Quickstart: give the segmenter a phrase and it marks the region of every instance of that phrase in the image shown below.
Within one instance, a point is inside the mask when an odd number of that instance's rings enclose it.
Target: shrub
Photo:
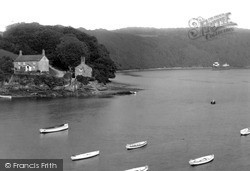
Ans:
[[[89,82],[89,78],[87,77],[85,77],[81,75],[77,75],[76,77],[77,81],[85,85],[87,85]]]
[[[63,86],[64,84],[64,79],[62,78],[58,78],[53,76],[47,75],[37,75],[35,79],[34,78],[34,82],[37,86],[38,85],[42,83],[46,84],[50,89],[52,89],[57,86]]]

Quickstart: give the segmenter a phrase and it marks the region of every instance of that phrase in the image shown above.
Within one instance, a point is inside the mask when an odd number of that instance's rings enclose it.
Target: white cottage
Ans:
[[[14,62],[14,69],[15,73],[18,72],[27,72],[34,71],[49,72],[49,61],[47,57],[45,56],[45,52],[43,49],[42,54],[38,55],[22,55],[22,51],[20,51],[19,55]]]

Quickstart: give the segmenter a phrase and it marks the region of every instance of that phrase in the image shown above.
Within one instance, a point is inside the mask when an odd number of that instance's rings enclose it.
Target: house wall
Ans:
[[[25,68],[28,64],[31,68],[31,71],[37,71],[38,69],[38,63],[35,61],[30,61],[28,62],[14,62],[14,65],[15,71],[25,71]]]
[[[47,57],[44,56],[38,63],[38,70],[42,71],[40,72],[44,71],[48,72],[49,70],[49,59],[48,61]]]
[[[87,65],[83,63],[79,65],[75,68],[75,76],[80,75],[84,76],[85,77],[92,77],[92,68]]]

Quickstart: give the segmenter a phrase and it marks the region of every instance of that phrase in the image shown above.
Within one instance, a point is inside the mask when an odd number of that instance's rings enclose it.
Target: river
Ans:
[[[64,165],[64,171],[120,171],[137,167],[148,165],[150,170],[155,171],[169,170],[178,171],[233,171],[238,170],[242,171],[249,170],[250,162],[250,136],[240,137],[240,130],[246,127],[250,127],[250,70],[239,69],[218,71],[206,70],[172,70],[150,71],[119,73],[113,81],[129,84],[133,87],[143,89],[135,95],[114,96],[99,98],[67,98],[34,100],[34,99],[0,100],[0,159],[63,159]],[[69,122],[69,130],[61,132],[41,135],[38,129]],[[192,158],[204,156],[214,153],[215,159],[211,163],[195,167],[191,167],[188,162]],[[72,162],[70,158],[72,154],[84,153],[96,150],[100,150],[100,155],[94,158]],[[143,148],[130,151],[126,151],[125,144],[138,142],[148,140],[148,145]],[[217,102],[214,106],[210,104],[213,99]]]

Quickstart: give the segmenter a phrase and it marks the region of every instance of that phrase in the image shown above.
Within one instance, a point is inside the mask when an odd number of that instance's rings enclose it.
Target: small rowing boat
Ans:
[[[0,95],[0,98],[8,99],[12,99],[12,96],[8,95]]]
[[[214,154],[210,155],[202,157],[195,159],[191,159],[189,162],[189,163],[191,166],[200,165],[210,162],[214,159]]]
[[[61,131],[66,130],[69,128],[68,123],[67,123],[65,124],[64,124],[56,126],[44,128],[40,129],[40,133],[49,133]]]
[[[85,154],[72,155],[71,158],[72,161],[76,160],[80,160],[89,158],[94,157],[98,155],[99,155],[100,152],[98,151],[92,151],[94,152],[84,153]]]
[[[140,148],[147,145],[147,141],[141,141],[143,142],[139,142],[131,144],[127,144],[126,147],[128,150],[139,148]]]
[[[245,136],[249,134],[250,134],[250,129],[249,128],[245,128],[240,131],[241,135]]]
[[[148,170],[148,166],[147,165],[145,166],[140,167],[127,170],[124,171],[147,171]]]

